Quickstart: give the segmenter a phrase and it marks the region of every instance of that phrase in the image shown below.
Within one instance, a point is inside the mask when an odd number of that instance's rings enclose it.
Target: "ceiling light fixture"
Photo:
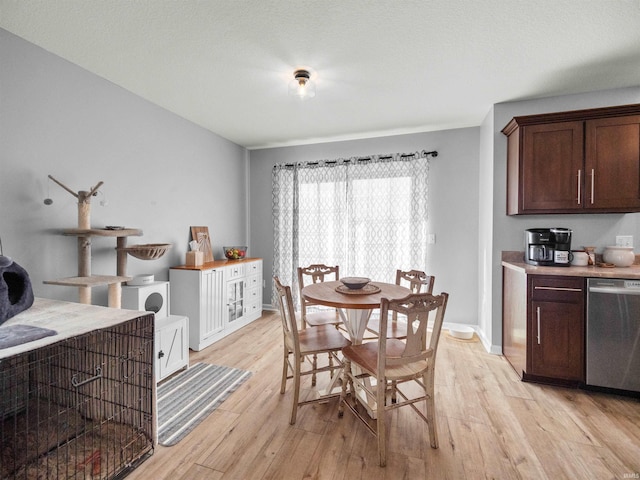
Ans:
[[[293,96],[301,100],[309,99],[314,97],[316,93],[315,83],[311,80],[309,71],[304,69],[299,69],[294,72],[294,79],[289,84],[289,95]]]

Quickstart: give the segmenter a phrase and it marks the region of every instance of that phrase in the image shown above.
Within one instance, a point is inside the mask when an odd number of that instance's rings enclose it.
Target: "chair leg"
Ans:
[[[330,374],[330,378],[333,379],[334,371],[333,357],[330,352],[328,355],[328,363],[330,370],[329,369]]]
[[[433,370],[431,368],[423,377],[427,399],[425,403],[426,409],[426,415],[428,422],[429,435],[430,439],[430,444],[432,448],[439,448],[436,421],[435,409],[434,388],[434,379]]]
[[[312,363],[312,367],[313,371],[312,376],[312,380],[311,384],[312,386],[316,386],[316,380],[317,360],[317,354],[314,354],[313,356]]]
[[[353,386],[350,375],[351,369],[351,362],[346,358],[344,358],[343,363],[343,375],[341,392],[339,401],[338,410],[338,416],[342,417],[344,413],[344,402],[346,402],[347,386],[348,382],[351,386],[351,390],[353,393]]]
[[[284,351],[283,366],[283,371],[282,376],[280,393],[283,394],[285,393],[287,376],[288,372],[288,356],[289,354],[285,347]]]
[[[377,428],[376,433],[378,442],[379,464],[382,467],[386,466],[386,430],[385,413],[386,395],[387,383],[385,379],[378,379],[378,384],[376,388],[377,393],[376,398]]]
[[[296,420],[298,403],[299,402],[300,382],[301,382],[300,375],[302,358],[296,358],[294,364],[294,368],[293,377],[294,383],[293,402],[291,415],[290,420],[291,425],[295,424]]]

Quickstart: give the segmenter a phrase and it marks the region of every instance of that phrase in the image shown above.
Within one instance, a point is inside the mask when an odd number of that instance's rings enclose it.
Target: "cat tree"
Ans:
[[[142,230],[119,227],[91,228],[90,214],[91,210],[91,197],[96,195],[103,182],[101,181],[88,191],[74,191],[50,175],[47,177],[78,199],[78,228],[61,230],[63,235],[77,237],[78,249],[78,273],[76,277],[68,277],[60,279],[44,281],[44,284],[77,287],[79,294],[79,302],[85,304],[91,304],[91,291],[93,287],[108,285],[108,307],[121,308],[121,301],[122,283],[133,279],[126,274],[127,264],[127,255],[130,254],[140,259],[147,260],[159,258],[170,248],[170,244],[154,244],[127,246],[127,238],[131,236],[139,236],[143,234]],[[116,275],[91,275],[91,237],[116,237],[117,265]]]

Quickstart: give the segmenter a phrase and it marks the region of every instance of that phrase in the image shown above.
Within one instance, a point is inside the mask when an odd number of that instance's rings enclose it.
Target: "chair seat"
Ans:
[[[395,321],[388,321],[386,338],[405,339],[407,336],[407,324],[405,320],[399,320]],[[379,336],[380,332],[380,321],[378,317],[370,319],[367,326],[367,330]]]
[[[306,324],[310,326],[316,327],[322,325],[338,325],[342,323],[342,322],[336,310],[325,310],[327,311],[306,312]]]
[[[371,375],[377,375],[378,353],[378,341],[374,341],[358,345],[353,345],[343,348],[343,355],[353,363],[358,364],[367,373]],[[428,368],[428,360],[423,360],[397,367],[387,365],[385,374],[388,380],[397,380],[412,377]],[[400,340],[392,338],[388,338],[386,351],[388,357],[400,356],[405,348],[405,343]]]
[[[346,338],[334,327],[330,325],[321,325],[316,327],[300,330],[298,332],[301,355],[307,355],[321,352],[332,351],[337,351],[349,346],[352,343]]]

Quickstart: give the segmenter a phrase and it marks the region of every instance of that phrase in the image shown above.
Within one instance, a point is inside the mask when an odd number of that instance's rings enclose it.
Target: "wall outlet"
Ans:
[[[616,246],[629,247],[633,247],[633,236],[629,235],[618,235],[620,236],[616,236]]]

